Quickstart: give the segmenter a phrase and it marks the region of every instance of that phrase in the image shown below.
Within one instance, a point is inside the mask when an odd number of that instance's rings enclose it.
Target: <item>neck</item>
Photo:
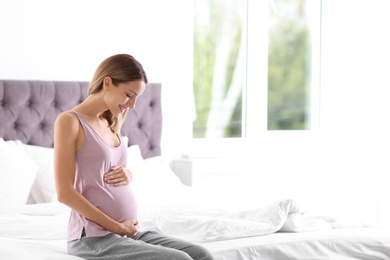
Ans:
[[[77,106],[76,107],[77,110],[82,113],[86,115],[100,119],[102,119],[102,116],[104,112],[108,109],[105,103],[103,97],[99,94],[101,93],[95,93],[97,94],[92,94],[87,97],[84,101]]]

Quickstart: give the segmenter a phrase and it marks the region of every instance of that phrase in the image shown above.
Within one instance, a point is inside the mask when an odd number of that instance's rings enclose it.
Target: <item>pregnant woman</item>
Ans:
[[[118,54],[108,58],[99,65],[90,84],[87,98],[71,110],[61,113],[57,118],[54,129],[55,173],[55,178],[58,200],[72,209],[68,226],[68,253],[87,259],[135,259],[184,260],[188,259],[205,260],[212,259],[210,253],[204,248],[198,245],[174,238],[168,237],[156,232],[143,230],[138,226],[137,213],[137,203],[130,184],[132,178],[129,170],[125,168],[127,161],[127,149],[120,135],[121,126],[129,109],[134,109],[137,100],[144,92],[147,82],[147,77],[141,64],[129,54]]]

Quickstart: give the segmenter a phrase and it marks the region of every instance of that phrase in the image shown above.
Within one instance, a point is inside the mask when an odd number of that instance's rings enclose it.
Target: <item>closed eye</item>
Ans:
[[[137,96],[137,93],[136,93],[132,90],[128,91],[125,91],[126,97],[131,99]]]

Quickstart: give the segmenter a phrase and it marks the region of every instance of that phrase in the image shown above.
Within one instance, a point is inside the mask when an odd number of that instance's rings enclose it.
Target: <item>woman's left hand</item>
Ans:
[[[105,173],[104,177],[104,181],[109,184],[112,184],[116,186],[125,185],[129,184],[132,181],[133,177],[132,172],[128,169],[125,168],[121,166],[113,166],[109,172]]]

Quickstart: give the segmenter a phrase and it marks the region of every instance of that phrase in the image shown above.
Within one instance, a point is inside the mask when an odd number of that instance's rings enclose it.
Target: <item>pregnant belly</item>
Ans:
[[[90,188],[88,193],[85,194],[85,197],[92,203],[106,214],[118,222],[122,222],[131,219],[137,220],[137,204],[136,200],[135,195],[132,190],[130,185],[122,186],[108,186],[108,185],[103,188],[101,187]]]

